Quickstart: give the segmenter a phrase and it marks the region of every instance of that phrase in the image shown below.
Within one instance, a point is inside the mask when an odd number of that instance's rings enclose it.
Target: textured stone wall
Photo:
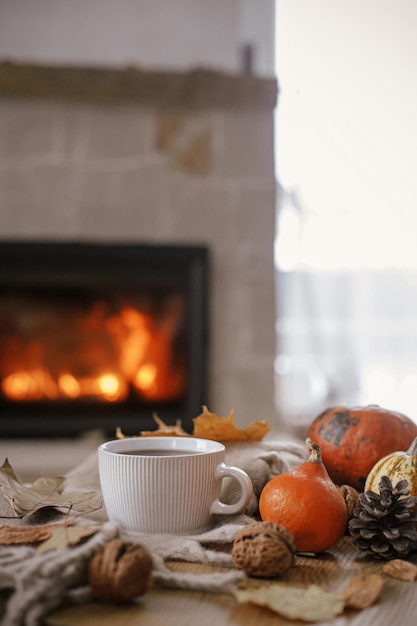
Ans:
[[[234,408],[237,423],[243,426],[255,419],[275,420],[273,366],[275,347],[275,318],[273,257],[275,184],[273,150],[273,111],[276,85],[271,81],[238,79],[220,75],[218,81],[212,76],[209,90],[200,82],[204,98],[192,80],[188,82],[188,95],[181,103],[166,96],[163,102],[159,98],[121,97],[120,86],[110,89],[107,95],[77,94],[77,80],[72,86],[70,96],[59,93],[36,93],[29,83],[20,91],[0,82],[0,239],[18,239],[206,244],[210,247],[212,259],[210,324],[209,409],[224,415]],[[220,83],[228,97],[221,97]],[[193,100],[193,88],[200,101]]]

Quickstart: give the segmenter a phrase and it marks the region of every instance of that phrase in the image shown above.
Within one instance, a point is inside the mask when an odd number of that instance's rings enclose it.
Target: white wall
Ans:
[[[255,46],[255,71],[263,75],[272,75],[274,68],[274,0],[39,0],[0,0],[0,59],[53,63],[114,65],[137,64],[148,68],[186,69],[200,65],[236,72],[240,70],[242,45],[249,42]]]

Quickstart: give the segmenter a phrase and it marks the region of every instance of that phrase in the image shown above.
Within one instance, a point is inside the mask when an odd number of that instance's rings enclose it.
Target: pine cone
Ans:
[[[382,476],[378,486],[380,494],[368,491],[359,495],[360,506],[354,509],[352,518],[347,525],[354,543],[361,551],[380,559],[388,560],[396,558],[404,558],[417,551],[417,497],[409,496],[409,482],[405,479],[399,481],[394,488],[388,476]]]

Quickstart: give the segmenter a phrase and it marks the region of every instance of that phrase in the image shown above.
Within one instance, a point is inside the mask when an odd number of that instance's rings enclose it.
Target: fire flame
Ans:
[[[109,402],[119,402],[125,400],[132,391],[148,400],[163,401],[178,397],[183,392],[185,383],[185,364],[181,362],[174,363],[173,342],[177,328],[177,316],[167,316],[162,323],[157,323],[150,317],[132,307],[125,307],[118,314],[107,317],[96,310],[89,320],[84,319],[82,324],[78,324],[77,338],[71,336],[72,329],[65,328],[64,335],[69,333],[72,345],[80,346],[78,350],[68,350],[62,355],[51,347],[52,339],[46,332],[41,346],[38,336],[21,343],[16,357],[16,344],[20,344],[15,335],[11,340],[14,368],[2,377],[1,386],[3,394],[11,401],[68,400],[88,398]],[[84,331],[80,333],[80,325]],[[91,367],[87,368],[86,361]]]

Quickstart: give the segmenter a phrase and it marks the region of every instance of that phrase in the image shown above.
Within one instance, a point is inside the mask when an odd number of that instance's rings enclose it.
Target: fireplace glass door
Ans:
[[[0,275],[0,433],[10,436],[72,436],[89,429],[100,429],[112,434],[118,426],[128,434],[155,428],[154,414],[168,423],[180,421],[185,429],[192,430],[192,421],[205,401],[205,374],[207,354],[207,251],[203,248],[122,245],[15,243],[0,245],[0,260],[3,268]]]

